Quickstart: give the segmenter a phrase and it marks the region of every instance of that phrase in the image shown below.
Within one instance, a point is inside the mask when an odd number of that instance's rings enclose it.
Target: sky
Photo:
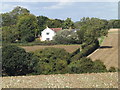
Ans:
[[[0,12],[3,13],[9,12],[15,8],[16,6],[20,6],[26,8],[33,14],[37,16],[46,16],[52,19],[60,19],[64,20],[68,17],[72,19],[74,22],[79,21],[83,17],[94,17],[104,19],[110,20],[111,19],[117,19],[118,17],[118,2],[2,2],[2,7],[0,9],[1,11]]]

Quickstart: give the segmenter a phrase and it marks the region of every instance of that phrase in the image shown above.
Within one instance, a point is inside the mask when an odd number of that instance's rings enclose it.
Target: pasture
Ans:
[[[49,45],[51,46],[46,45],[42,46],[44,45],[37,45],[33,46],[19,46],[23,48],[28,52],[38,50],[50,47],[58,48],[62,48],[66,50],[67,52],[71,53],[75,51],[76,49],[80,48],[80,45]]]

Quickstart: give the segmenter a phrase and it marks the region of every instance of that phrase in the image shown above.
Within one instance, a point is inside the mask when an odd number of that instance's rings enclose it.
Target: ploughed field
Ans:
[[[58,48],[62,48],[66,50],[67,52],[71,53],[75,51],[76,49],[80,48],[80,45],[49,45],[51,46],[45,45],[46,46],[42,45],[37,45],[33,46],[23,46],[21,47],[25,49],[25,50],[29,52],[29,51],[33,51],[42,49],[50,47]]]
[[[99,73],[83,74],[66,74],[50,75],[43,75],[27,76],[23,76],[7,77],[3,77],[2,80],[2,88],[118,88],[118,73],[116,72],[112,73]]]
[[[110,29],[108,35],[102,43],[100,47],[101,48],[99,48],[87,57],[90,57],[93,61],[97,59],[98,59],[102,61],[106,66],[108,68],[112,66],[114,67],[118,67],[118,38],[120,35],[119,30],[120,32],[120,30],[116,29]]]

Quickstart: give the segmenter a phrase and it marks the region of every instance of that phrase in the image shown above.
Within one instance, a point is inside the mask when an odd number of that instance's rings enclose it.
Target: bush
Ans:
[[[35,39],[34,35],[30,34],[32,35],[28,34],[30,35],[27,34],[26,36],[22,37],[21,42],[24,42],[22,43],[27,42],[31,42],[35,40]]]
[[[106,65],[105,67],[104,63],[99,60],[95,60],[97,61],[94,61],[94,68],[93,66],[94,70],[93,72],[96,72],[94,73],[99,72],[107,72]]]
[[[66,73],[67,69],[67,66],[69,62],[70,57],[69,59],[69,53],[64,50],[65,49],[55,48],[47,48],[39,51],[34,52],[34,56],[35,54],[39,59],[39,61],[35,69],[38,75],[39,74],[55,74]]]
[[[72,73],[89,73],[93,72],[93,68],[94,64],[92,60],[88,58],[80,58],[82,59],[71,62],[69,66],[68,65],[69,70],[68,68],[69,71],[67,72]]]
[[[4,72],[5,73],[10,76],[19,75],[25,75],[29,73],[33,72],[34,65],[38,62],[37,61],[35,57],[32,57],[34,56],[30,53],[25,52],[25,50],[16,46],[12,45],[5,45],[7,46],[3,46],[2,49],[2,57],[3,55],[2,60],[2,71],[4,76]]]
[[[90,44],[91,45],[85,45],[87,46],[83,48],[82,51],[73,56],[71,59],[71,60],[75,61],[73,60],[78,60],[83,57],[85,57],[92,53],[94,51],[99,47],[99,43],[97,39],[95,42]]]
[[[86,57],[79,59],[81,60],[72,61],[68,66],[68,72],[71,73],[89,73],[96,72],[94,73],[103,72],[107,72],[107,70],[104,64],[102,63],[104,62],[102,62],[98,60],[97,60],[93,62],[90,58],[84,58]]]
[[[114,68],[116,67],[109,67],[111,68],[107,71],[111,72],[115,72],[118,71]]]

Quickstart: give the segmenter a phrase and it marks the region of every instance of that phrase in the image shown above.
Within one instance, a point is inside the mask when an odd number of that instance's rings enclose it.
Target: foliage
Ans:
[[[3,63],[2,61],[3,69],[2,67],[3,76],[6,75],[12,76],[17,75],[25,75],[48,74],[56,74],[73,73],[89,73],[96,72],[94,73],[101,72],[107,72],[105,65],[101,62],[102,61],[97,60],[93,62],[90,58],[82,57],[80,59],[72,60],[71,58],[71,54],[70,54],[63,49],[57,48],[46,48],[42,50],[40,50],[30,53],[25,52],[25,50],[16,46],[12,45],[5,45],[7,46],[3,46],[2,50],[3,56]],[[78,53],[79,48],[78,50],[73,54]],[[109,71],[111,72],[110,69]]]
[[[71,19],[72,18],[68,18],[64,21],[63,26],[64,29],[69,29],[71,26],[71,28],[75,28],[74,23]]]
[[[70,56],[72,57],[79,53],[80,53],[80,48],[76,49]]]
[[[51,28],[58,28],[62,27],[62,23],[65,21],[58,19],[49,19],[48,17],[42,16],[38,16],[37,18],[38,22],[39,31],[39,35],[43,29],[44,30],[46,27],[47,26]]]
[[[108,29],[108,22],[105,20],[100,19],[96,18],[82,18],[80,22],[79,21],[80,25],[80,28],[79,26],[80,30],[80,31],[77,32],[79,39],[81,43],[86,42],[91,42],[91,40],[99,39],[97,38],[103,36],[107,35]]]
[[[94,42],[89,45],[88,44],[86,45],[83,46],[85,47],[81,46],[82,48],[82,50],[78,53],[70,58],[72,59],[70,60],[74,61],[78,60],[83,57],[85,57],[92,53],[94,51],[99,47],[99,43],[96,39],[95,42]]]
[[[29,10],[26,9],[22,7],[17,6],[17,7],[14,8],[11,12],[2,14],[1,13],[2,17],[2,26],[5,26],[16,25],[18,17],[19,16],[23,14],[30,13]]]
[[[109,72],[116,72],[117,70],[116,71],[115,67],[110,67],[109,70]]]
[[[48,48],[41,50],[37,51],[34,53],[39,59],[38,66],[37,64],[35,71],[36,69],[37,74],[52,74],[65,73],[67,69],[67,65],[69,62],[69,53],[64,50],[65,49],[55,48]]]
[[[33,72],[33,69],[35,65],[37,62],[36,58],[30,53],[25,52],[25,50],[16,46],[10,45],[5,45],[7,46],[3,46],[2,49],[2,71],[4,76],[4,72],[5,73],[10,76],[12,75],[12,76],[16,75],[14,76],[19,75],[27,75],[25,74]]]
[[[95,60],[97,61],[94,61],[94,68],[93,66],[94,70],[93,72],[97,73],[98,72],[107,72],[106,65],[105,67],[104,63],[99,60]]]
[[[42,16],[38,16],[37,18],[38,22],[38,27],[39,29],[38,33],[40,34],[42,30],[44,30],[46,27],[47,25],[48,27],[47,22],[49,19],[48,17]]]
[[[101,61],[97,60],[93,62],[90,58],[84,58],[86,57],[82,58],[79,60],[74,61],[69,64],[68,67],[69,73],[89,73],[96,72],[94,73],[101,72],[107,72],[107,70],[105,66]]]
[[[31,14],[25,14],[27,15],[23,15],[19,17],[17,24],[17,28],[19,32],[19,40],[21,40],[21,42],[30,42],[35,40],[35,38],[38,34],[38,29],[37,20],[35,16]]]
[[[18,38],[19,31],[18,33],[16,26],[14,25],[10,26],[4,26],[2,29],[2,38],[4,42],[8,42],[12,43],[16,41]]]
[[[78,37],[76,33],[77,32],[74,32],[70,29],[67,29],[60,31],[55,35],[53,39],[54,39],[54,41],[60,44],[74,44],[79,43]]]
[[[111,28],[120,28],[120,20],[109,20],[108,23],[108,27]]]
[[[93,72],[93,67],[94,63],[92,62],[93,61],[87,58],[81,58],[80,60],[72,61],[74,62],[70,63],[69,67],[68,65],[69,71],[71,73],[89,73]]]

